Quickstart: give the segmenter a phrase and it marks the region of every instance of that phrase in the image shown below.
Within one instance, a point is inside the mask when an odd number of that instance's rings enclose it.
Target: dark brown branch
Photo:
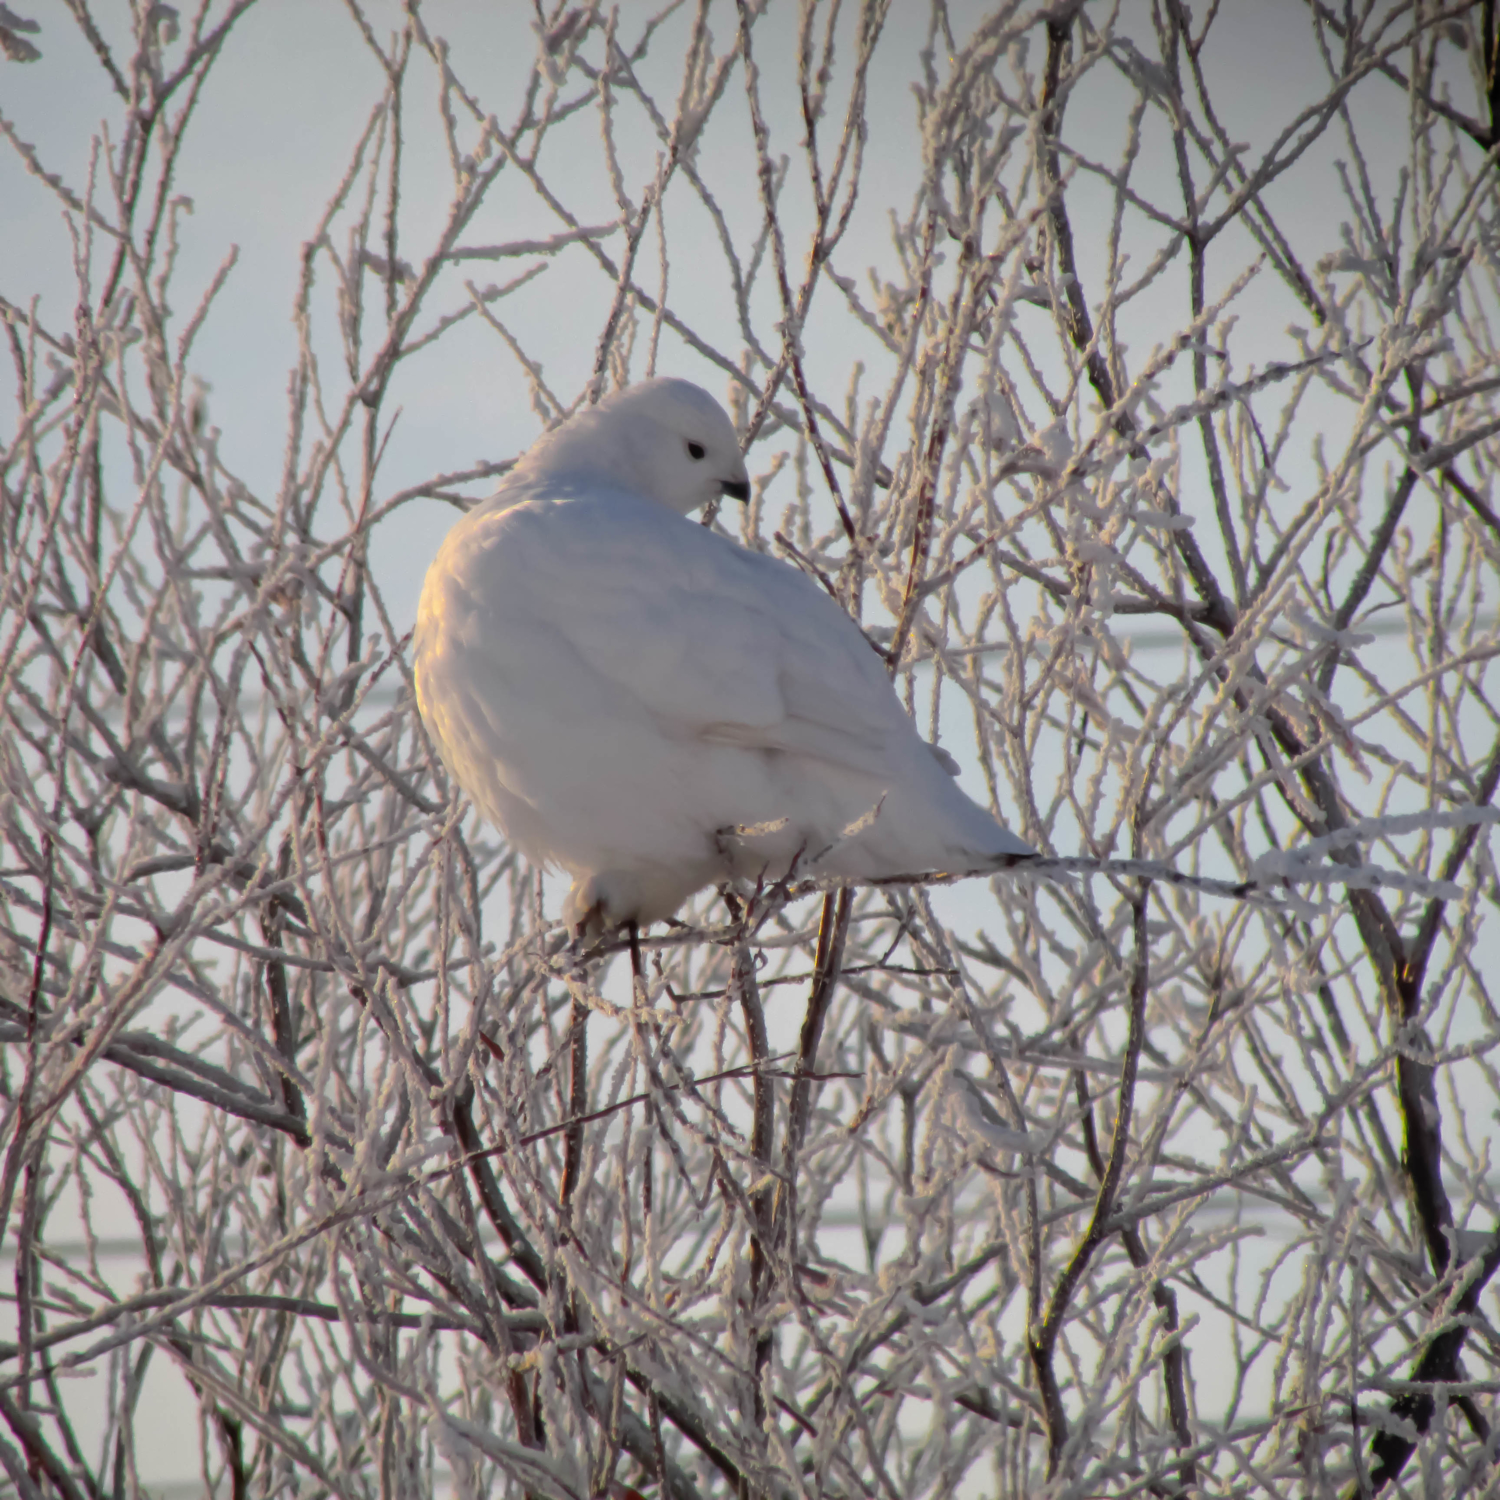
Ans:
[[[795,1187],[797,1163],[810,1116],[812,1083],[820,1076],[814,1072],[817,1050],[823,1028],[842,969],[843,956],[853,904],[853,888],[847,887],[825,895],[821,913],[813,976],[799,1039],[796,1072],[789,1101],[782,1162],[783,1182],[779,1184],[776,1217],[778,1242],[794,1248]]]
[[[1393,63],[1385,59],[1376,62],[1373,69],[1398,86],[1402,95],[1419,99],[1422,106],[1459,129],[1481,148],[1488,149],[1497,139],[1497,103],[1500,99],[1495,82],[1494,0],[1481,0],[1483,58],[1486,78],[1486,103],[1491,116],[1488,127],[1437,97],[1431,91],[1414,88],[1412,80]],[[1322,0],[1308,0],[1308,5],[1333,34],[1346,43],[1354,39],[1338,13]]]
[[[1174,1291],[1166,1281],[1156,1277],[1151,1284],[1151,1296],[1162,1316],[1168,1342],[1162,1361],[1169,1417],[1178,1448],[1184,1454],[1178,1476],[1185,1494],[1197,1483],[1197,1466],[1190,1455],[1194,1442],[1186,1384],[1186,1350],[1178,1334],[1181,1326],[1178,1304]],[[1073,1075],[1086,1152],[1097,1181],[1102,1182],[1108,1169],[1100,1147],[1087,1078],[1083,1071],[1075,1070]],[[1121,1225],[1120,1236],[1134,1269],[1144,1272],[1152,1261],[1137,1223]]]
[[[545,1291],[549,1280],[543,1260],[508,1207],[488,1159],[495,1151],[484,1148],[472,1117],[472,1087],[454,1103],[453,1116],[456,1136],[464,1153],[484,1211],[514,1260],[538,1291]]]
[[[1397,1056],[1398,1084],[1406,1139],[1403,1160],[1415,1197],[1431,1260],[1441,1275],[1453,1264],[1452,1215],[1442,1181],[1441,1118],[1431,1064],[1403,1049]],[[1500,1266],[1500,1233],[1498,1229],[1486,1254],[1463,1268],[1458,1289],[1449,1299],[1410,1379],[1437,1385],[1458,1379],[1459,1361],[1482,1290]],[[1403,1009],[1391,1022],[1410,1026],[1420,1011],[1423,977],[1441,926],[1445,903],[1435,898],[1428,904],[1396,982]],[[1371,1485],[1377,1491],[1399,1476],[1417,1446],[1394,1430],[1382,1430],[1373,1441]],[[1412,1424],[1419,1434],[1427,1432],[1436,1405],[1434,1392],[1400,1397],[1392,1406],[1393,1417]],[[1453,879],[1462,870],[1477,840],[1477,826],[1461,829],[1443,865],[1444,879]],[[1482,775],[1475,800],[1487,806],[1500,782],[1500,741],[1497,737]]]
[[[1440,1111],[1429,1044],[1418,1035],[1397,1056],[1397,1090],[1406,1136],[1405,1164],[1409,1186],[1434,1268],[1441,1272],[1448,1266],[1452,1210],[1442,1183]],[[1067,294],[1068,335],[1085,360],[1088,377],[1105,408],[1115,406],[1115,389],[1094,335],[1076,268],[1072,235],[1061,190],[1056,147],[1060,110],[1057,100],[1071,43],[1071,22],[1048,22],[1049,45],[1044,96],[1047,167],[1054,243]],[[1392,1024],[1408,1034],[1420,1000],[1409,984],[1408,958],[1403,941],[1383,902],[1373,891],[1350,888],[1347,897],[1368,956],[1378,976]],[[1294,765],[1320,816],[1314,821],[1298,799],[1287,797],[1292,813],[1318,837],[1348,826],[1336,785],[1319,757],[1311,756],[1286,714],[1273,706],[1265,712],[1275,741]],[[1207,564],[1188,532],[1175,532],[1173,539],[1196,591],[1208,607],[1206,623],[1222,637],[1231,635],[1235,618]],[[1200,632],[1189,626],[1198,654],[1212,663],[1214,650]],[[1115,421],[1123,437],[1134,433],[1129,417],[1121,413]],[[1353,850],[1335,853],[1336,860],[1355,862]],[[1245,693],[1235,695],[1247,707]],[[1264,681],[1257,669],[1252,680]]]
[[[581,1177],[585,1119],[587,1114],[588,1080],[587,1026],[589,1011],[586,1001],[576,996],[571,1003],[569,1054],[570,1065],[569,1108],[570,1118],[566,1128],[565,1155],[559,1198],[565,1217],[569,1212]]]
[[[280,1074],[285,1113],[292,1119],[305,1122],[307,1115],[305,1102],[295,1077],[297,1043],[285,963],[273,958],[264,963],[264,974],[275,1049],[286,1065]],[[261,916],[262,937],[266,947],[278,952],[282,951],[283,908],[277,898],[272,897],[266,904]],[[289,872],[291,846],[288,838],[282,845],[279,878],[285,880]]]
[[[752,1130],[749,1152],[762,1178],[768,1177],[774,1126],[774,1086],[766,1071],[770,1056],[766,1025],[755,974],[755,958],[746,934],[735,944],[730,983],[731,992],[738,996],[754,1073]],[[751,1194],[753,1220],[751,1236],[749,1320],[756,1344],[753,1370],[755,1430],[760,1433],[766,1418],[766,1385],[774,1348],[774,1331],[759,1325],[773,1274],[774,1193],[771,1184],[763,1181]]]
[[[139,1039],[133,1042],[119,1041],[106,1045],[101,1054],[103,1059],[179,1093],[196,1098],[228,1114],[288,1134],[301,1146],[311,1145],[311,1137],[304,1120],[278,1110],[270,1100],[214,1067],[164,1043]],[[0,1022],[0,1041],[16,1042],[23,1039],[15,1027]],[[151,1053],[166,1053],[180,1066],[168,1068],[152,1060]]]
[[[1073,233],[1064,195],[1059,148],[1061,126],[1063,74],[1072,52],[1072,19],[1047,21],[1048,46],[1042,97],[1045,146],[1041,160],[1048,193],[1048,224],[1064,301],[1060,309],[1067,337],[1084,362],[1086,375],[1119,436],[1130,444],[1132,457],[1143,459],[1148,456],[1139,442],[1135,422],[1119,403],[1115,382],[1098,343],[1077,264]],[[1206,609],[1205,622],[1226,637],[1232,632],[1234,614],[1189,530],[1173,530],[1172,540]],[[1177,499],[1162,488],[1163,509],[1178,514]]]
[[[148,1309],[172,1305],[190,1294],[191,1288],[166,1286],[112,1304],[96,1312],[33,1337],[30,1348],[39,1352]],[[338,1307],[306,1298],[268,1294],[219,1294],[202,1301],[201,1306],[230,1310],[261,1310],[278,1311],[328,1322],[342,1322],[346,1313]],[[473,1322],[431,1313],[411,1314],[367,1308],[358,1312],[360,1319],[383,1326],[415,1330],[427,1327],[449,1331],[463,1331],[482,1337],[482,1331]],[[545,1333],[549,1327],[542,1313],[524,1311],[508,1315],[507,1321],[520,1332]],[[16,1358],[20,1346],[0,1341],[0,1361]]]
[[[1434,1328],[1408,1379],[1414,1384],[1431,1385],[1434,1389],[1404,1394],[1391,1404],[1391,1415],[1398,1423],[1409,1423],[1420,1434],[1427,1433],[1436,1409],[1437,1388],[1460,1379],[1460,1356],[1478,1310],[1481,1294],[1500,1266],[1500,1226],[1496,1226],[1485,1254],[1467,1262],[1434,1321]],[[1399,1431],[1383,1428],[1371,1442],[1370,1493],[1377,1493],[1398,1478],[1418,1445]],[[1364,1492],[1357,1485],[1350,1493],[1350,1500],[1359,1500]]]
[[[1347,629],[1378,575],[1395,535],[1398,524],[1419,477],[1416,470],[1408,467],[1403,474],[1370,540],[1364,561],[1333,618],[1332,628],[1341,632]],[[1319,689],[1326,695],[1330,689],[1339,659],[1338,649],[1332,649],[1319,672]]]
[[[40,1423],[37,1418],[17,1405],[5,1391],[0,1390],[0,1412],[38,1472],[44,1474],[64,1500],[85,1500],[85,1496],[69,1474],[67,1466],[46,1441]]]
[[[1107,1236],[1129,1145],[1136,1076],[1145,1035],[1145,1012],[1149,983],[1150,952],[1147,919],[1149,884],[1132,899],[1134,947],[1129,996],[1129,1032],[1122,1062],[1113,1136],[1108,1160],[1104,1163],[1091,1220],[1058,1281],[1040,1324],[1029,1329],[1028,1342],[1032,1365],[1042,1397],[1048,1437],[1049,1477],[1056,1475],[1068,1436],[1068,1423],[1054,1364],[1057,1340],[1074,1293],[1096,1251]]]

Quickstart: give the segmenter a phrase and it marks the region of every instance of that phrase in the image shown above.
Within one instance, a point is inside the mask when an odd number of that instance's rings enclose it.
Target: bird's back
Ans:
[[[575,903],[598,899],[615,919],[666,916],[694,890],[732,876],[779,878],[789,870],[864,879],[977,867],[990,857],[1031,851],[963,793],[906,716],[880,658],[836,602],[793,568],[744,548],[649,500],[609,484],[521,477],[454,527],[428,573],[419,608],[414,650],[419,708],[448,767],[479,807],[530,857],[562,865],[578,879]]]

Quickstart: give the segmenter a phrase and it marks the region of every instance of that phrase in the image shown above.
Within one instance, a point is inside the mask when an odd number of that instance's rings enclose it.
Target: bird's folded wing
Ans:
[[[744,549],[652,504],[615,495],[599,502],[574,500],[535,517],[535,524],[513,524],[503,552],[506,613],[523,608],[530,626],[554,630],[591,671],[655,716],[665,733],[748,748],[803,754],[879,775],[894,736],[915,734],[889,684],[883,665],[852,621],[824,592],[789,566]]]

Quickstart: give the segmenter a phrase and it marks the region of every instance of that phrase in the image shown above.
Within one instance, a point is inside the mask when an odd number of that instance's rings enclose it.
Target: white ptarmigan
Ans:
[[[547,433],[513,467],[496,493],[453,526],[425,577],[414,641],[419,710],[453,778],[529,859],[564,868],[574,879],[564,917],[589,931],[667,918],[695,891],[736,877],[831,876],[855,880],[994,867],[1033,851],[961,791],[951,776],[952,761],[920,737],[862,632],[827,594],[792,567],[708,531],[687,514],[724,494],[748,499],[748,475],[729,416],[706,391],[682,379],[654,379],[617,392]]]

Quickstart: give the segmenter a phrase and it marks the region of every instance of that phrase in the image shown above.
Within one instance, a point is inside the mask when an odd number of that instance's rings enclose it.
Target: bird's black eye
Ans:
[[[689,441],[687,444],[687,450],[694,461],[704,459],[706,450],[703,445],[695,441]]]

